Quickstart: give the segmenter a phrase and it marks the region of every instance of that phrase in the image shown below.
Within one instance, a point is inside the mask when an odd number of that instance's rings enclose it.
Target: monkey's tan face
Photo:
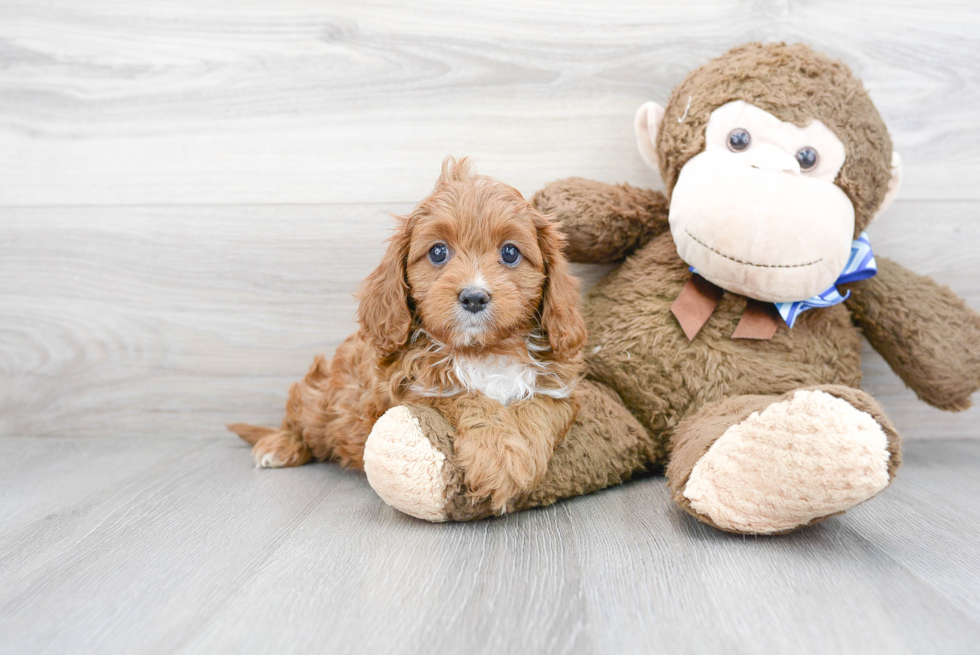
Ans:
[[[715,109],[706,125],[706,149],[685,163],[671,196],[670,226],[680,257],[711,282],[727,290],[771,303],[803,300],[828,289],[840,275],[849,257],[855,223],[853,204],[834,182],[847,156],[844,145],[831,130],[817,119],[804,128],[782,121],[767,112],[740,100]]]

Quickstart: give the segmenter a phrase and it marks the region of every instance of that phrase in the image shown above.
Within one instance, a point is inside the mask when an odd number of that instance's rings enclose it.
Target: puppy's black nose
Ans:
[[[476,288],[466,288],[459,295],[459,301],[467,311],[475,313],[483,311],[490,300],[490,296],[484,289]]]

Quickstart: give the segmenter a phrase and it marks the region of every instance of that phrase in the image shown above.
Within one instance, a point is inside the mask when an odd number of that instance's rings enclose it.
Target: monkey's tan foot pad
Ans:
[[[744,533],[767,534],[784,532],[845,510],[874,496],[890,483],[888,439],[877,421],[845,400],[818,390],[802,390],[785,399],[775,402],[726,429],[695,464],[683,489],[683,495],[693,510],[721,529]]]
[[[437,522],[450,520],[452,500],[459,489],[459,476],[455,471],[447,436],[451,429],[438,413],[427,407],[402,405],[389,409],[374,425],[365,445],[364,458],[364,469],[371,486],[386,503],[399,511],[424,520]]]

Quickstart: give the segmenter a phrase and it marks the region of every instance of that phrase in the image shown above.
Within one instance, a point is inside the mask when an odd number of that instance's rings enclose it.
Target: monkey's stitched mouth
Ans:
[[[807,263],[795,264],[761,264],[743,261],[719,251],[706,244],[694,236],[685,227],[684,231],[693,241],[714,253],[727,259],[740,264],[756,267],[775,268],[799,268],[814,265],[822,261],[823,257]]]

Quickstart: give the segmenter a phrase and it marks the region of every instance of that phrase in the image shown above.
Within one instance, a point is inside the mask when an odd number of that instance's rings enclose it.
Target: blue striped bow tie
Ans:
[[[785,323],[792,328],[796,320],[801,313],[813,308],[826,308],[843,302],[851,295],[849,290],[843,296],[837,291],[836,285],[859,281],[873,277],[877,272],[877,266],[866,231],[862,233],[852,242],[850,256],[844,269],[833,285],[823,292],[805,300],[789,302],[773,303]],[[690,272],[697,274],[697,270],[693,267],[689,267]]]
[[[792,328],[799,314],[809,309],[830,307],[845,301],[851,295],[849,290],[842,296],[838,291],[836,285],[865,280],[877,274],[877,266],[866,231],[862,233],[852,242],[850,257],[843,271],[831,287],[823,292],[808,299],[799,301],[778,303],[774,303],[780,315],[788,326]]]

